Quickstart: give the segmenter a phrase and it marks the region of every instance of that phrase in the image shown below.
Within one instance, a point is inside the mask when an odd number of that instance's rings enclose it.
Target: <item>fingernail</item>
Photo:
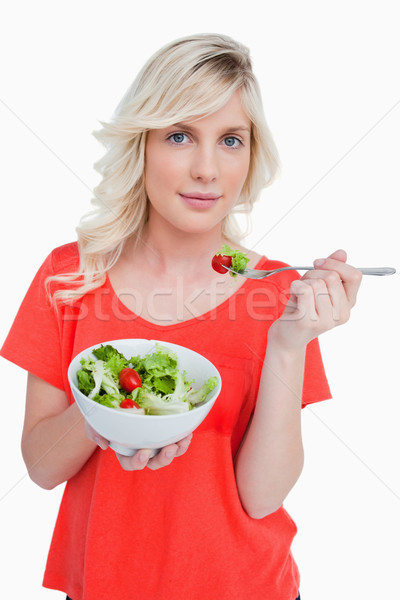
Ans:
[[[318,267],[322,266],[325,262],[325,259],[318,259],[314,261],[314,266]]]
[[[173,457],[176,453],[176,450],[168,450],[165,452],[165,456],[168,458],[169,458]]]

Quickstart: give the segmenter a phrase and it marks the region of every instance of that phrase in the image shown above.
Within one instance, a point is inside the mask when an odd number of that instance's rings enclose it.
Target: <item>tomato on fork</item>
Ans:
[[[228,270],[224,267],[231,267],[232,263],[232,256],[222,255],[224,254],[218,254],[220,255],[215,255],[212,259],[212,266],[214,270],[220,273],[224,274],[228,273]]]

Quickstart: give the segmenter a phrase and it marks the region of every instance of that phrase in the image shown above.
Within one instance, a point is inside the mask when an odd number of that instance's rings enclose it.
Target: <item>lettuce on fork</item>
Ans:
[[[121,402],[128,398],[134,400],[140,408],[132,409],[139,413],[151,415],[164,415],[189,411],[198,404],[204,401],[217,384],[217,377],[211,377],[197,390],[191,388],[195,381],[189,381],[186,372],[179,370],[177,355],[168,348],[156,343],[156,351],[143,356],[135,356],[128,359],[110,345],[102,346],[93,350],[94,358],[81,359],[82,368],[77,372],[78,386],[80,391],[96,402],[112,408],[120,408]],[[121,370],[128,367],[133,369],[139,374],[142,385],[129,394],[121,387],[119,376]]]
[[[231,257],[232,259],[231,267],[233,271],[240,272],[244,270],[246,266],[250,259],[246,255],[246,254],[238,250],[232,249],[227,244],[223,244],[221,250],[216,253],[216,256],[222,255]],[[236,273],[230,272],[230,275],[234,277],[237,276]]]

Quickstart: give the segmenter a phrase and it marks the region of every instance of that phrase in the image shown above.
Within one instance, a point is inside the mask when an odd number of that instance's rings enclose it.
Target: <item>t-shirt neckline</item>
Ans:
[[[236,296],[242,294],[242,291],[250,285],[253,280],[246,278],[241,286],[238,287],[233,294],[229,296],[222,302],[213,308],[198,316],[188,319],[167,325],[160,325],[152,322],[145,319],[128,308],[121,300],[115,291],[109,277],[108,272],[106,272],[106,281],[104,285],[110,290],[111,297],[111,301],[118,303],[118,309],[127,316],[133,317],[132,319],[150,329],[161,331],[166,331],[183,327],[189,326],[195,323],[201,323],[209,320],[218,312],[226,308],[231,301],[235,299]],[[261,256],[254,268],[259,268],[267,260],[268,260],[266,256]]]

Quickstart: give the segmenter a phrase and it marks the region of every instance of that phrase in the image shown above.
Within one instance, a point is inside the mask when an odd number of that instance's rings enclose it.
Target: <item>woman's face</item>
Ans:
[[[249,169],[250,157],[251,123],[241,105],[240,93],[237,91],[223,107],[211,115],[195,121],[176,124],[170,127],[149,131],[146,142],[145,161],[145,184],[150,203],[150,218],[183,231],[194,233],[208,231],[221,224],[222,219],[228,214],[238,199]]]

